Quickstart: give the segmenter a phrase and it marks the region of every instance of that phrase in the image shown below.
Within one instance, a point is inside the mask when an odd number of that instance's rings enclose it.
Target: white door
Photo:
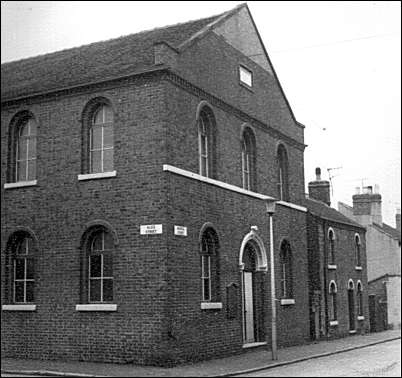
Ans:
[[[254,318],[253,297],[252,272],[244,272],[244,308],[245,330],[245,343],[250,343],[255,342],[254,333]]]

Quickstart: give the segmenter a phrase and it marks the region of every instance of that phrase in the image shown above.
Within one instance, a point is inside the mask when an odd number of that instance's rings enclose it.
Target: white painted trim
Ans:
[[[244,270],[243,256],[244,250],[247,244],[250,240],[254,240],[258,246],[259,251],[256,251],[257,257],[257,271],[261,271],[266,272],[268,271],[267,258],[265,247],[262,239],[257,232],[259,228],[252,226],[250,232],[243,238],[242,243],[240,248],[239,259],[239,264],[240,270]]]
[[[285,305],[294,305],[295,303],[295,299],[282,299],[281,298],[280,303],[282,306]]]
[[[252,343],[249,343],[243,344],[242,348],[249,348],[265,345],[267,345],[267,342],[256,342]]]
[[[349,330],[349,334],[355,334],[356,332],[356,330]]]
[[[5,183],[4,185],[4,189],[9,189],[23,187],[36,186],[37,184],[37,180],[32,180],[30,181],[21,181],[13,183]]]
[[[332,321],[330,321],[329,324],[331,326],[337,326],[338,325],[338,321],[336,320]]]
[[[336,270],[337,269],[337,265],[328,264],[328,269],[331,270]]]
[[[355,270],[357,271],[361,271],[363,269],[362,266],[355,266]]]
[[[288,202],[281,200],[282,201],[278,201],[277,204],[287,207],[295,209],[303,212],[307,212],[307,208],[302,206],[298,205]]]
[[[36,311],[36,305],[30,304],[13,304],[11,305],[2,305],[2,310],[5,311]]]
[[[117,309],[117,305],[115,304],[77,304],[76,307],[76,311],[116,311]]]
[[[211,309],[222,309],[222,303],[220,302],[201,302],[201,308],[202,310]]]
[[[357,320],[359,320],[360,321],[365,319],[365,317],[363,316],[357,316]]]
[[[79,181],[95,179],[99,179],[112,177],[116,177],[117,175],[116,169],[115,171],[97,173],[87,174],[80,174],[78,175],[78,179]]]

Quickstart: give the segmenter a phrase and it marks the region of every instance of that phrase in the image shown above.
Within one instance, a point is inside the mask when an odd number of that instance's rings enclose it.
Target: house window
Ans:
[[[256,166],[255,137],[253,131],[248,127],[243,131],[242,144],[242,180],[243,188],[247,190],[255,190],[255,170],[256,172],[255,164]]]
[[[357,286],[357,298],[358,312],[358,316],[363,316],[363,290],[362,286],[361,281],[358,281]]]
[[[90,136],[89,147],[89,169],[90,173],[94,173],[109,172],[113,171],[113,154],[114,150],[113,143],[113,112],[111,107],[105,104],[99,106],[94,113],[89,135]]]
[[[213,177],[214,161],[214,145],[215,119],[212,110],[207,106],[203,106],[199,114],[198,119],[198,131],[199,153],[199,174],[206,177]]]
[[[240,82],[245,84],[249,87],[252,87],[253,85],[253,79],[252,72],[244,67],[242,66],[239,67],[239,72]]]
[[[331,229],[329,229],[328,233],[329,251],[329,264],[333,265],[334,263],[335,265],[335,235],[333,230]]]
[[[356,234],[355,237],[355,254],[356,266],[360,267],[361,265],[361,245],[360,238],[358,234]]]
[[[37,128],[35,120],[31,117],[26,119],[19,125],[16,143],[16,159],[15,157],[16,164],[15,166],[16,172],[16,182],[36,180],[36,140]]]
[[[285,147],[281,144],[280,144],[277,151],[277,179],[278,195],[279,199],[285,201],[289,201],[288,174],[288,162],[287,153]]]
[[[13,303],[30,303],[34,302],[34,292],[35,284],[33,250],[33,243],[32,238],[24,234],[17,239],[13,256]]]
[[[113,253],[114,245],[112,235],[104,229],[100,229],[94,232],[93,232],[89,240],[87,253],[88,269],[88,303],[94,303],[111,302],[113,299]]]
[[[201,264],[201,297],[202,301],[211,302],[219,302],[219,272],[218,249],[218,239],[216,233],[212,228],[208,228],[203,233],[201,240],[200,252]]]
[[[288,298],[293,298],[293,294],[292,263],[292,255],[290,245],[288,241],[283,241],[281,245],[280,254],[280,263],[281,285],[281,297],[285,299]]]
[[[337,287],[335,282],[331,280],[329,287],[329,315],[330,321],[334,321],[337,320]]]

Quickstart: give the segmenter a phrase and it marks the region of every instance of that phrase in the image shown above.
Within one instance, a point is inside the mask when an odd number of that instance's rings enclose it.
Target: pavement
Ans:
[[[147,366],[140,366],[129,364],[96,363],[73,361],[66,362],[60,361],[34,360],[5,358],[1,358],[1,375],[14,374],[18,376],[27,375],[77,377],[148,377],[152,376],[167,377],[221,377],[239,375],[307,360],[331,355],[361,348],[401,338],[401,329],[361,335],[355,335],[340,339],[326,341],[279,349],[278,354],[278,360],[272,361],[271,351],[262,349],[254,350],[249,350],[239,355],[205,361],[192,364],[185,364],[170,368],[166,368]]]

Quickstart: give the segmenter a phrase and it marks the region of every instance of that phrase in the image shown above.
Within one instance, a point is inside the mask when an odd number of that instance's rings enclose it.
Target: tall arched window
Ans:
[[[93,115],[90,131],[89,166],[89,173],[95,173],[108,172],[113,171],[113,112],[111,107],[105,104],[101,104],[96,110]]]
[[[242,184],[244,189],[249,190],[256,190],[255,186],[256,176],[256,146],[254,133],[252,131],[248,126],[244,131],[242,137]]]
[[[329,320],[332,321],[336,321],[337,319],[337,286],[335,282],[331,280],[329,287]]]
[[[199,153],[199,174],[206,177],[214,177],[214,166],[215,150],[214,152],[215,144],[215,118],[211,109],[207,106],[203,106],[200,111],[198,117],[198,131]]]
[[[15,166],[16,172],[15,176],[17,182],[36,180],[36,142],[37,128],[35,120],[31,117],[24,119],[18,126],[18,131],[16,143],[16,150]]]
[[[289,201],[289,194],[288,161],[287,152],[284,146],[280,144],[277,151],[277,176],[278,196],[280,200]]]
[[[335,264],[335,234],[333,230],[331,229],[329,229],[328,234],[328,240],[329,254],[328,259],[329,257],[329,264]]]
[[[357,298],[358,312],[358,316],[363,316],[363,290],[361,281],[359,280],[357,283]]]
[[[361,265],[361,245],[360,238],[358,234],[356,234],[355,237],[355,260],[356,266],[360,267]]]
[[[219,243],[217,235],[213,229],[209,227],[203,232],[200,245],[201,279],[201,299],[205,302],[218,302],[220,297],[219,272],[219,264],[218,253]]]
[[[289,242],[285,240],[282,242],[280,252],[280,263],[281,285],[281,298],[293,298],[293,288],[292,265],[292,255],[291,248]]]
[[[113,299],[113,258],[114,242],[111,233],[103,227],[94,230],[91,233],[86,246],[87,264],[88,271],[87,276],[88,277],[87,281],[88,303],[94,303],[111,302]]]

